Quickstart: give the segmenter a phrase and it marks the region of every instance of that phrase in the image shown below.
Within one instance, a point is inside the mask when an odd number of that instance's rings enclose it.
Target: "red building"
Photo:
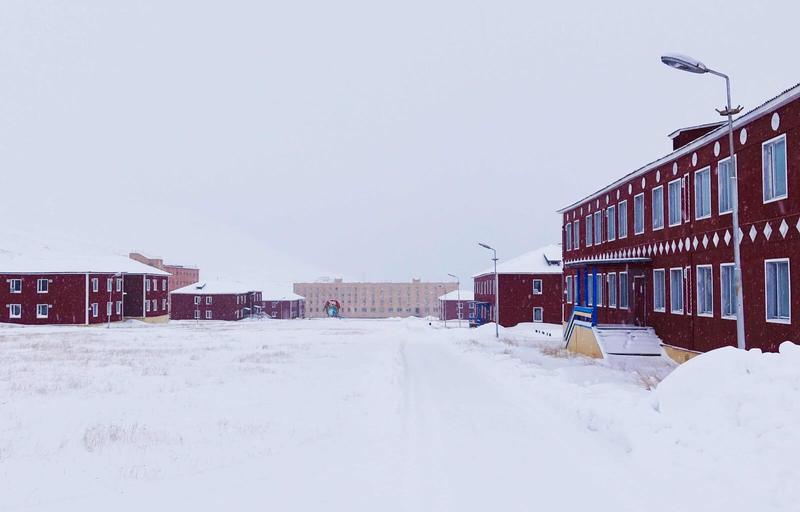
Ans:
[[[165,264],[161,258],[150,258],[139,253],[130,253],[129,257],[134,260],[165,271],[170,274],[169,287],[169,292],[199,282],[199,269],[194,267],[186,267],[181,265]]]
[[[142,292],[136,287],[136,283],[150,282],[158,284],[158,290],[167,290],[169,275],[165,272],[122,257],[95,258],[91,257],[49,254],[45,257],[32,258],[21,255],[5,255],[0,262],[0,322],[33,325],[55,324],[74,325],[98,324],[129,319],[137,319],[154,322],[168,320],[167,293],[153,289]],[[150,306],[145,308],[145,299]]]
[[[477,313],[476,303],[473,290],[455,290],[439,297],[439,320],[468,320],[474,318]]]
[[[561,323],[562,313],[562,255],[561,246],[556,244],[543,247],[497,265],[499,287],[499,324],[508,327],[527,322]],[[474,300],[489,303],[490,307],[486,309],[488,316],[485,320],[494,319],[495,289],[495,277],[493,268],[472,276],[474,280]]]
[[[260,312],[262,300],[260,291],[255,291],[242,284],[215,281],[196,283],[174,291],[170,293],[171,303],[170,318],[174,320],[223,320],[232,321],[239,320],[256,315]]]
[[[305,317],[305,298],[299,295],[292,293],[286,294],[276,294],[268,296],[262,294],[262,312],[273,319],[293,319]]]
[[[674,150],[559,211],[562,215],[565,270],[565,321],[575,303],[591,309],[592,325],[651,326],[674,358],[684,360],[695,353],[729,345],[736,346],[735,293],[733,286],[733,244],[740,242],[746,347],[774,351],[783,340],[800,341],[800,305],[790,300],[800,292],[791,276],[800,273],[800,94],[798,85],[734,120],[735,161],[739,184],[740,233],[732,232],[732,174],[726,125],[713,124],[679,130],[672,134]]]

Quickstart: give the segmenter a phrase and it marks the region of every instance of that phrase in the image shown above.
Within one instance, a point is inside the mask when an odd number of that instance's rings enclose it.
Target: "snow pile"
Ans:
[[[656,391],[659,410],[669,419],[708,436],[717,436],[722,432],[734,430],[748,433],[759,438],[761,443],[769,442],[769,438],[784,441],[791,439],[797,444],[798,435],[783,436],[795,430],[800,423],[800,346],[785,341],[777,353],[763,353],[759,350],[744,351],[728,347],[705,353],[680,366],[659,385]],[[800,443],[798,449],[795,453],[800,453]]]

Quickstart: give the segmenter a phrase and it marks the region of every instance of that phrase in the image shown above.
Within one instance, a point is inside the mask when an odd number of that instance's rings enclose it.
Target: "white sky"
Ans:
[[[799,81],[796,28],[800,8],[796,2],[588,2],[472,1],[340,2],[58,1],[5,0],[0,5],[0,187],[4,222],[37,234],[70,231],[103,241],[122,251],[137,249],[166,257],[205,262],[207,253],[225,254],[233,267],[254,259],[295,279],[315,279],[320,272],[370,279],[445,278],[448,271],[466,277],[486,267],[489,255],[475,244],[479,239],[496,246],[503,260],[559,239],[560,222],[554,211],[670,150],[669,132],[681,126],[717,120],[714,108],[724,102],[724,84],[720,79],[672,71],[658,62],[661,52],[686,52],[733,76],[734,101],[749,109]],[[230,240],[252,240],[240,247]]]

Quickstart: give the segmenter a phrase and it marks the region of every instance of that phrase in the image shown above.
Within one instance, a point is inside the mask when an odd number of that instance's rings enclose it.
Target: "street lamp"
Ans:
[[[497,271],[497,261],[498,261],[495,249],[484,243],[479,242],[478,245],[484,248],[493,252],[493,256],[492,260],[494,263],[494,278],[495,283],[494,290],[495,300],[494,315],[494,319],[496,330],[496,338],[499,338],[499,283]]]
[[[733,173],[731,177],[732,199],[732,220],[734,236],[734,286],[736,294],[736,316],[737,348],[746,349],[744,326],[743,303],[739,231],[738,179],[738,172],[734,149],[733,124],[733,116],[741,112],[743,107],[738,106],[734,109],[731,104],[731,90],[729,76],[709,68],[701,62],[688,56],[677,54],[668,54],[661,56],[661,61],[672,68],[697,74],[709,73],[724,78],[726,83],[727,99],[726,109],[716,109],[721,116],[727,117],[730,160],[732,164]]]
[[[461,304],[460,301],[460,278],[454,274],[448,273],[447,275],[452,278],[456,279],[457,283],[457,310],[456,308],[458,319],[458,326],[461,327],[461,320],[462,314],[459,308]]]

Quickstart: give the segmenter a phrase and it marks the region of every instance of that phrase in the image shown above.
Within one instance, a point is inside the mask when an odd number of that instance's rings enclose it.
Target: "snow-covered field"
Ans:
[[[725,350],[703,356],[677,369],[661,360],[626,360],[603,364],[567,355],[560,349],[559,328],[527,325],[501,332],[501,341],[495,341],[493,327],[455,329],[412,319],[379,321],[328,320],[150,325],[132,323],[106,328],[0,328],[0,510],[344,510],[351,511],[508,510],[675,511],[800,510],[800,348],[786,344],[780,355]]]

